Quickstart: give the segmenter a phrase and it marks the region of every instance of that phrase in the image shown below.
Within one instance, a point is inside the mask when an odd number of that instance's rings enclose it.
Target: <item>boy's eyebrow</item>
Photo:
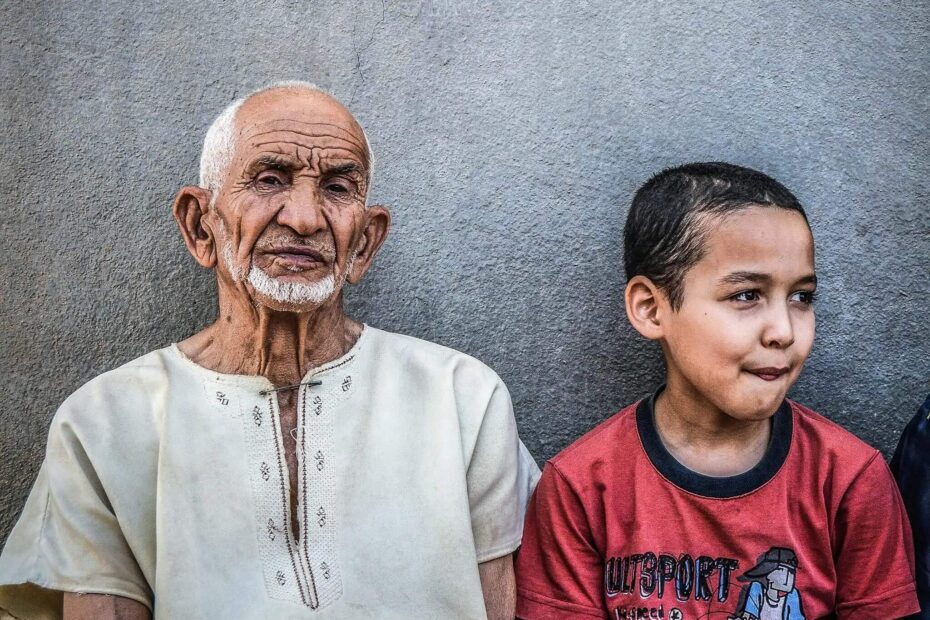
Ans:
[[[746,271],[737,271],[723,276],[720,280],[720,284],[737,284],[750,283],[763,284],[770,283],[772,280],[771,276],[763,273]]]
[[[772,282],[772,277],[764,273],[745,271],[738,271],[725,275],[720,279],[720,283],[726,285],[750,283],[757,284],[768,284]],[[816,275],[812,273],[798,279],[794,285],[815,284],[816,286],[817,280]]]

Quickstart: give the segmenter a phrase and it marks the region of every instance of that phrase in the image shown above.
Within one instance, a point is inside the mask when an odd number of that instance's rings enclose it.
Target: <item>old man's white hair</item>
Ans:
[[[235,148],[236,133],[235,116],[241,106],[252,97],[268,91],[281,88],[312,91],[330,95],[327,91],[310,82],[302,81],[284,81],[260,88],[236,100],[227,106],[213,122],[206,133],[200,159],[200,176],[199,185],[212,193],[210,207],[214,205],[219,191],[231,164]],[[374,162],[373,153],[363,127],[362,131],[368,158],[367,182],[369,195]]]

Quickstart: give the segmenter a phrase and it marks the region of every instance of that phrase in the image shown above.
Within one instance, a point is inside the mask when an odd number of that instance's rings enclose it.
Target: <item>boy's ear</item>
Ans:
[[[664,336],[661,320],[661,311],[665,299],[663,294],[653,282],[645,276],[637,275],[630,279],[626,286],[625,293],[625,307],[629,321],[636,330],[647,339],[656,340]]]
[[[208,211],[211,195],[209,190],[195,186],[186,186],[181,188],[176,196],[173,206],[173,213],[187,248],[198,263],[205,268],[214,268],[217,262],[216,245],[212,232],[208,227],[203,226],[203,218]]]

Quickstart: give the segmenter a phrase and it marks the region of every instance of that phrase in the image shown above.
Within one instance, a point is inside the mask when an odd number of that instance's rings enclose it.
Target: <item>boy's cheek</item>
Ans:
[[[815,335],[815,325],[812,314],[809,320],[802,323],[797,329],[794,347],[799,358],[798,365],[803,364],[811,353]]]

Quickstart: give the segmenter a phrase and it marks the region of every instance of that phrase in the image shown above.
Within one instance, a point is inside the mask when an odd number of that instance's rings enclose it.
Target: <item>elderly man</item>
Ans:
[[[493,371],[472,358],[443,347],[363,325],[343,313],[342,288],[363,278],[388,233],[390,215],[383,206],[366,206],[372,158],[363,129],[341,104],[309,83],[288,83],[256,92],[224,110],[208,131],[201,159],[201,186],[180,189],[173,210],[188,249],[201,266],[215,270],[219,294],[217,322],[184,341],[151,353],[90,381],[63,403],[52,424],[46,457],[34,488],[0,560],[0,607],[15,615],[39,616],[47,602],[72,618],[206,618],[513,618],[512,554],[521,541],[524,502],[539,472],[518,439],[507,390]]]

